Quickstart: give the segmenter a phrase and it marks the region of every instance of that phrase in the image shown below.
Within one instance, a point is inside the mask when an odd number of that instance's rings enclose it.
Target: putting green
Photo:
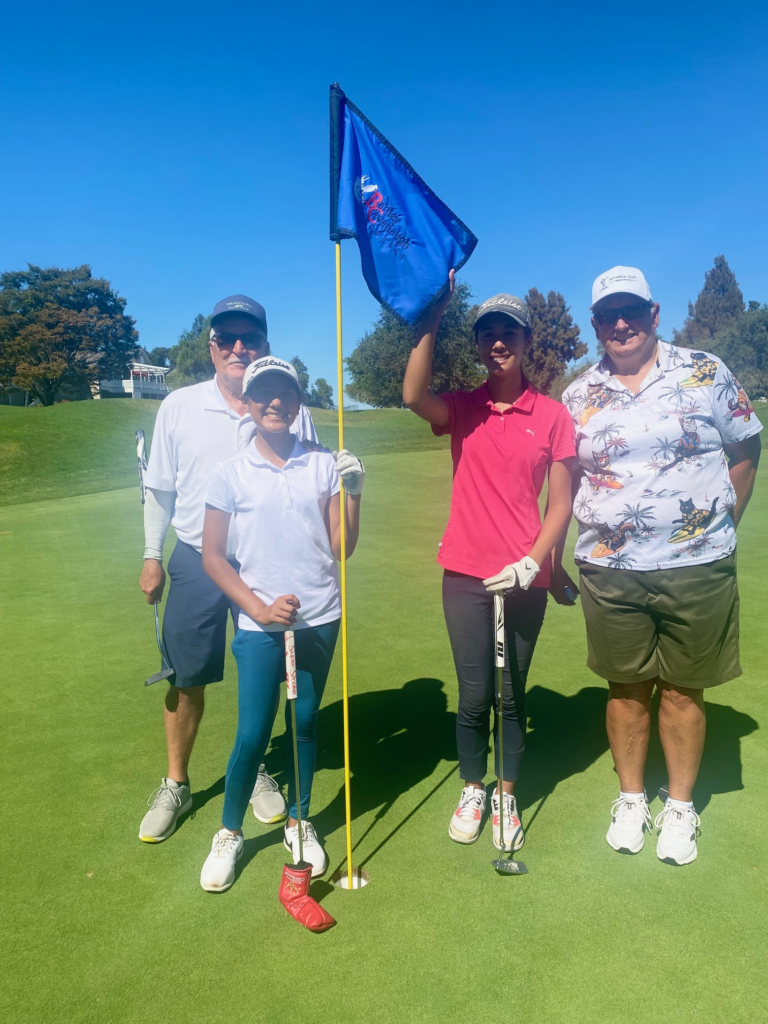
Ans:
[[[355,862],[370,872],[371,884],[354,894],[312,886],[339,925],[325,936],[310,935],[285,915],[276,898],[284,856],[280,829],[245,820],[246,852],[237,884],[219,897],[200,890],[199,871],[221,818],[223,775],[235,728],[237,678],[229,656],[225,682],[212,687],[191,770],[196,809],[170,841],[151,847],[136,837],[146,798],[164,772],[161,688],[145,690],[141,681],[158,666],[150,611],[137,588],[143,531],[136,487],[0,509],[0,613],[2,622],[4,903],[2,1019],[16,1022],[134,1024],[147,1021],[336,1024],[484,1021],[559,1024],[674,1021],[750,1024],[764,1019],[764,973],[767,952],[764,813],[768,760],[760,728],[768,712],[768,648],[764,620],[768,533],[768,466],[739,535],[744,677],[708,694],[709,734],[696,802],[703,818],[699,861],[681,870],[659,863],[651,841],[638,857],[618,856],[603,841],[617,784],[604,734],[604,685],[586,669],[582,613],[550,604],[529,684],[530,733],[518,794],[528,837],[522,856],[531,872],[525,877],[498,877],[488,825],[473,847],[451,843],[446,828],[458,794],[454,738],[456,686],[441,612],[436,548],[446,517],[451,472],[447,451],[427,450],[369,455],[361,544],[350,564],[350,666]],[[337,657],[320,714],[320,757],[311,813],[336,869],[344,856],[340,683]],[[284,783],[285,745],[281,715],[267,759],[270,770]],[[652,744],[647,781],[650,794],[665,780],[658,742]]]

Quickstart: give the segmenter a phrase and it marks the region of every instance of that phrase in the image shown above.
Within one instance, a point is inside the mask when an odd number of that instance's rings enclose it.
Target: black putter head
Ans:
[[[523,874],[528,873],[528,869],[522,861],[510,860],[506,860],[501,857],[492,861],[492,865],[499,874]]]
[[[165,668],[145,680],[144,686],[149,686],[164,680],[169,680],[172,684],[175,679],[176,675],[175,671],[171,668]]]

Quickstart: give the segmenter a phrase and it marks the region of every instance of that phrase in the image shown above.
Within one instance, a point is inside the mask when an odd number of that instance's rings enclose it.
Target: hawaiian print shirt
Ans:
[[[713,355],[658,342],[658,360],[635,395],[611,375],[605,359],[591,367],[568,388],[562,398],[575,423],[577,451],[583,475],[573,510],[580,528],[575,560],[642,571],[656,570],[721,559],[735,550],[736,538],[732,514],[736,498],[722,445],[745,440],[762,429],[745,392],[724,364]]]

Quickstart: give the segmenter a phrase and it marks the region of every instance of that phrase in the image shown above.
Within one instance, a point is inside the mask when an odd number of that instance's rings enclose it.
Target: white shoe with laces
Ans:
[[[254,815],[259,821],[265,824],[275,823],[283,820],[287,815],[287,807],[277,782],[266,773],[265,765],[261,763],[252,795],[250,799]]]
[[[668,799],[663,809],[657,816],[654,823],[655,827],[660,829],[656,850],[658,858],[662,861],[680,866],[691,863],[697,858],[697,833],[700,823],[700,818],[693,808],[681,806],[672,800]]]
[[[302,821],[302,833],[304,862],[312,865],[311,877],[315,878],[324,874],[327,868],[327,858],[324,850],[319,841],[313,825],[308,821]],[[298,824],[291,826],[286,825],[284,831],[284,846],[292,855],[293,863],[298,864],[300,859],[299,855]]]
[[[222,892],[228,890],[234,882],[236,865],[243,853],[244,843],[243,836],[222,828],[214,837],[211,850],[201,870],[200,883],[203,889],[210,892]]]
[[[525,836],[517,810],[516,799],[512,794],[504,793],[504,852],[520,850],[525,842]],[[491,801],[492,812],[493,842],[496,849],[501,850],[500,807],[498,792],[494,792]]]
[[[640,797],[620,795],[614,802],[611,808],[612,822],[605,837],[608,843],[615,851],[635,854],[643,849],[645,831],[651,832],[652,820],[646,796],[644,792]]]
[[[451,818],[449,826],[449,837],[457,843],[468,844],[474,843],[478,839],[486,804],[486,790],[473,787],[464,787],[459,803]]]

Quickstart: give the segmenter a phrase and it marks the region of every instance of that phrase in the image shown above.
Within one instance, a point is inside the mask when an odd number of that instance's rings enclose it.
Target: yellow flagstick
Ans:
[[[347,865],[348,890],[353,891],[352,839],[351,826],[351,797],[349,739],[348,676],[346,577],[346,500],[345,489],[342,482],[340,493],[340,551],[341,555],[340,574],[341,600],[342,678],[343,728]],[[335,245],[336,255],[336,293],[338,388],[338,443],[340,452],[344,447],[344,397],[342,334],[341,275],[341,246],[338,240]]]

